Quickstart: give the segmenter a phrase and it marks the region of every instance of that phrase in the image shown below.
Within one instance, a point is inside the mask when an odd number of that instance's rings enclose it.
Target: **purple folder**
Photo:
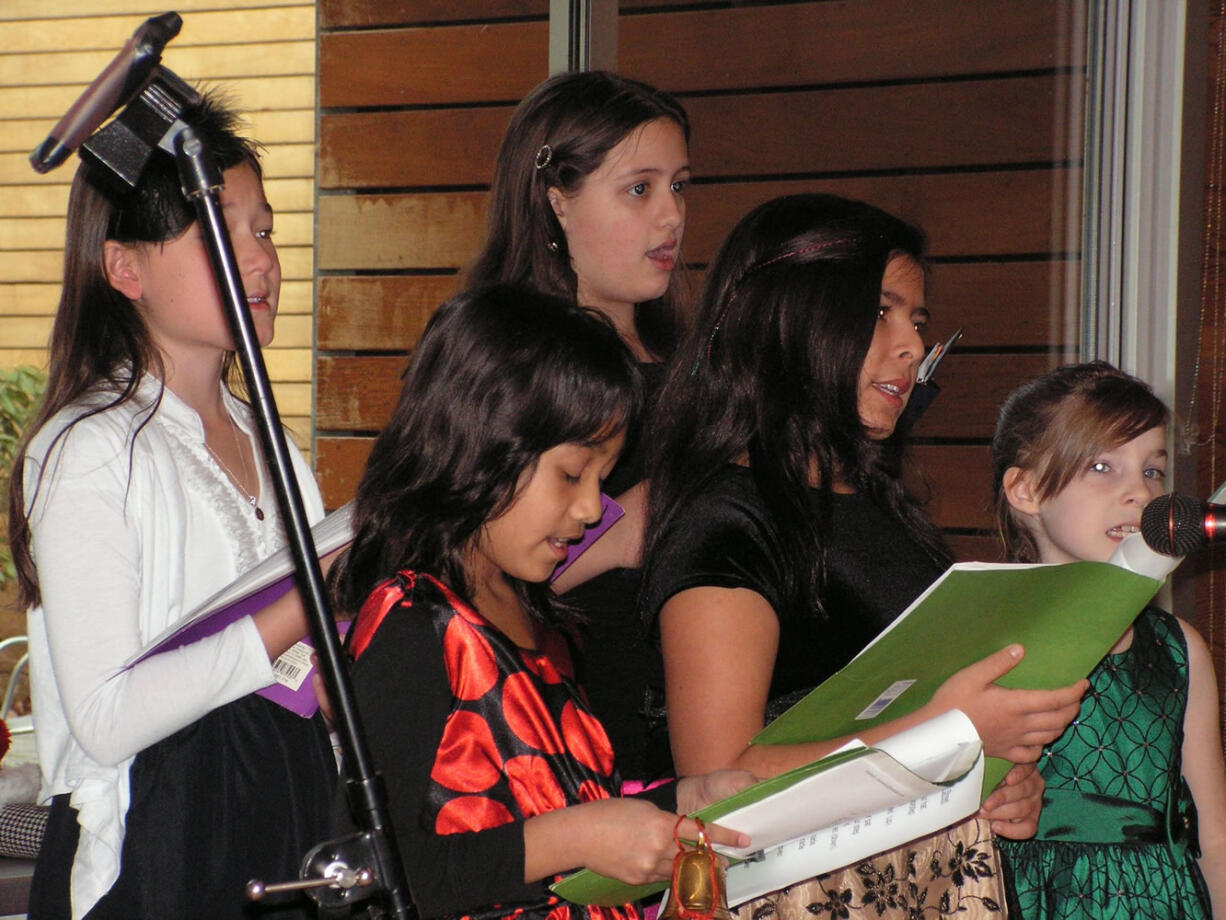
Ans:
[[[588,528],[583,538],[570,546],[566,559],[561,562],[554,571],[552,579],[558,578],[567,568],[617,521],[624,516],[624,509],[608,495],[601,494],[602,516],[598,523]]]
[[[285,560],[282,565],[273,559],[260,564],[269,570],[269,576],[255,579],[251,592],[215,606],[207,601],[203,608],[189,616],[179,628],[161,636],[125,666],[130,667],[150,656],[182,647],[218,632],[242,617],[255,613],[288,592],[294,586],[295,576],[287,549],[282,551]],[[258,691],[260,695],[304,717],[311,717],[318,708],[311,680],[311,669],[308,665],[297,690],[278,681]],[[554,579],[567,568],[618,520],[624,515],[624,510],[613,499],[601,494],[603,513],[600,522],[588,529],[583,539],[570,546],[567,557],[555,568]],[[352,537],[348,519],[351,507],[347,504],[313,528],[318,550],[324,554],[347,544]],[[349,627],[349,620],[337,623],[338,632],[343,636]],[[291,670],[295,666],[284,664],[284,657],[278,661],[282,670]],[[301,642],[309,648],[311,643],[308,637]]]

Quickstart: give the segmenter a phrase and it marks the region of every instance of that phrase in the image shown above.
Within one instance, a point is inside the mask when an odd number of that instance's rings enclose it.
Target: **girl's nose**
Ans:
[[[1143,471],[1139,471],[1129,476],[1124,487],[1124,502],[1129,503],[1135,503],[1142,507],[1148,504],[1157,491],[1151,488],[1152,481],[1146,478]]]
[[[898,356],[909,359],[913,363],[917,363],[924,356],[925,348],[922,337],[913,324],[908,322],[904,329],[900,330],[896,345]]]
[[[667,229],[676,230],[684,224],[685,216],[685,202],[679,193],[673,191],[669,186],[661,206],[659,216],[660,224]]]
[[[243,274],[267,273],[279,262],[272,239],[262,239],[250,233],[231,234],[240,270]]]
[[[597,483],[591,486],[584,485],[580,493],[572,504],[572,513],[575,518],[588,526],[598,523],[602,517],[603,509],[599,484]]]

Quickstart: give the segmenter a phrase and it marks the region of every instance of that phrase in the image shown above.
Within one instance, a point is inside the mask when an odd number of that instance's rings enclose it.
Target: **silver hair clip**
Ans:
[[[548,166],[552,159],[553,152],[550,144],[545,144],[540,147],[537,153],[535,160],[535,169],[540,170]]]

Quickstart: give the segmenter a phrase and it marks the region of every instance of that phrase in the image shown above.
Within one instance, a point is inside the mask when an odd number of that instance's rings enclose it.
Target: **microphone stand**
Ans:
[[[180,115],[199,95],[172,72],[157,65],[141,91],[112,122],[82,145],[82,157],[106,168],[120,187],[135,188],[154,147],[175,155],[183,192],[196,210],[258,426],[262,451],[272,478],[324,682],[333,706],[334,723],[342,741],[351,809],[364,832],[318,845],[304,858],[301,881],[271,884],[251,882],[247,894],[254,899],[280,891],[305,890],[325,909],[345,907],[383,891],[391,916],[399,920],[416,918],[386,802],[385,791],[368,750],[327,598],[322,574],[284,434],[219,201],[222,177],[205,145]]]

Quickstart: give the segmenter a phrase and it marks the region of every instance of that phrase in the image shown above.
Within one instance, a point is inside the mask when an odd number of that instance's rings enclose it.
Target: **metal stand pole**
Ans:
[[[387,889],[393,918],[415,917],[402,864],[386,810],[386,797],[365,742],[329,607],[322,575],[271,387],[250,314],[246,308],[246,297],[217,195],[222,185],[222,178],[190,125],[184,125],[172,139],[183,190],[196,209],[232,333],[235,349],[257,422],[261,444],[275,489],[320,667],[334,711],[335,724],[344,746],[349,797],[355,813],[363,818],[371,834],[376,884]]]

